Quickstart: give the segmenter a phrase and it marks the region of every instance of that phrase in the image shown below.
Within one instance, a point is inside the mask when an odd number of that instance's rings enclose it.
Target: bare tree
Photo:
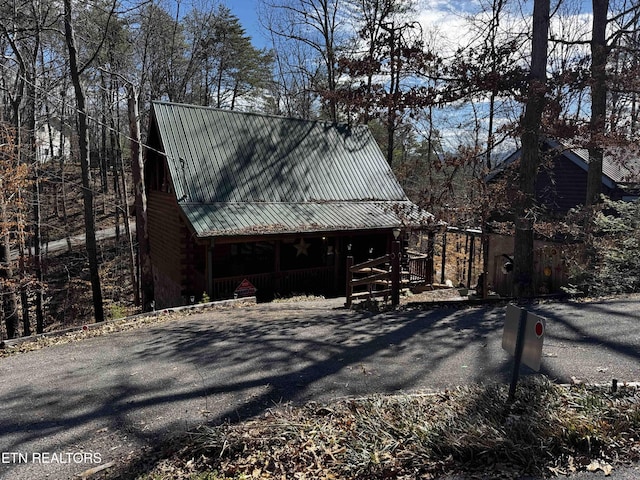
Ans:
[[[590,44],[591,54],[591,69],[590,73],[591,95],[591,113],[589,123],[589,163],[587,185],[586,205],[592,205],[598,202],[602,188],[602,177],[604,152],[606,148],[608,103],[609,97],[609,86],[612,81],[607,70],[609,65],[611,51],[619,45],[623,37],[632,36],[638,32],[638,21],[640,17],[640,7],[637,2],[631,3],[623,2],[621,11],[609,19],[609,0],[592,0],[592,7],[593,12],[592,35]],[[616,25],[611,36],[607,38],[607,28],[612,24]]]
[[[605,132],[605,122],[607,106],[607,94],[606,69],[608,58],[608,49],[606,39],[607,20],[609,0],[593,0],[592,4],[593,12],[593,19],[591,49],[591,113],[590,124],[589,161],[586,204],[591,205],[598,202],[602,187],[603,151],[603,136]]]
[[[2,122],[0,126],[0,243],[2,247],[0,254],[0,285],[1,307],[0,312],[3,316],[8,338],[13,338],[18,335],[19,320],[17,294],[20,281],[15,275],[15,261],[12,255],[12,246],[17,247],[23,240],[25,235],[27,207],[23,193],[28,189],[30,170],[28,165],[21,161],[19,154],[18,136],[15,129]]]
[[[272,99],[271,112],[275,114],[282,114],[292,117],[310,119],[315,117],[314,105],[319,96],[314,87],[318,82],[316,78],[320,74],[316,71],[311,71],[306,64],[307,60],[313,57],[313,50],[306,45],[299,43],[287,42],[282,38],[272,32],[270,36],[274,61],[274,78],[269,92]]]
[[[514,271],[514,292],[516,296],[530,296],[533,292],[533,229],[535,217],[535,182],[540,159],[540,135],[543,111],[545,106],[547,54],[548,50],[548,37],[550,18],[550,0],[534,0],[530,79],[524,116],[521,123],[521,132],[522,151],[519,170],[519,182],[520,196],[517,201],[515,220]]]
[[[313,79],[313,86],[317,93],[321,94],[326,101],[326,115],[333,120],[337,120],[337,111],[335,95],[338,79],[338,54],[341,44],[341,16],[343,0],[263,0],[263,10],[271,12],[265,20],[265,26],[273,36],[292,42],[302,43],[317,55],[317,60],[308,57],[300,66],[309,79]],[[317,69],[317,63],[321,64],[322,69]]]
[[[69,58],[69,69],[76,99],[78,141],[82,179],[85,227],[86,252],[88,256],[95,322],[100,322],[104,320],[104,311],[100,281],[94,211],[93,203],[94,199],[91,182],[91,174],[89,154],[88,117],[84,91],[81,79],[83,68],[80,67],[78,59],[78,50],[75,35],[73,13],[71,0],[64,0],[64,29]]]
[[[33,248],[33,271],[35,278],[36,331],[42,334],[44,327],[43,300],[42,287],[43,283],[41,241],[41,208],[39,166],[36,157],[36,119],[37,103],[40,96],[39,92],[38,57],[41,52],[41,40],[49,12],[47,6],[32,0],[20,5],[12,3],[10,11],[5,11],[6,21],[2,21],[2,33],[9,44],[18,69],[13,86],[12,99],[13,119],[18,138],[17,142],[20,161],[32,164],[31,172],[33,173],[31,207],[33,220],[31,224]],[[21,302],[25,335],[30,333],[30,327],[27,286],[25,281],[21,286]],[[19,252],[23,257],[20,263],[23,279],[27,276],[27,263],[24,258],[25,251],[22,247]]]
[[[128,110],[131,145],[131,161],[135,195],[136,221],[136,231],[138,240],[140,273],[139,279],[143,311],[151,311],[154,298],[154,285],[149,243],[147,201],[144,177],[144,164],[141,147],[140,132],[140,123],[138,97],[138,93],[135,87],[130,83],[128,97]]]

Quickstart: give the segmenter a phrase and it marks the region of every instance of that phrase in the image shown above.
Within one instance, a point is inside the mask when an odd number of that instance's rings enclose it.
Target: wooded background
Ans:
[[[533,233],[571,231],[573,240],[585,242],[585,256],[576,261],[576,274],[583,286],[608,283],[588,275],[619,242],[601,247],[602,230],[637,234],[637,220],[622,206],[601,207],[600,194],[603,155],[608,151],[637,149],[640,81],[640,5],[632,0],[534,0],[482,0],[457,13],[456,32],[440,31],[435,24],[421,21],[419,2],[406,0],[258,0],[259,16],[269,47],[257,48],[232,12],[221,2],[99,1],[1,0],[0,5],[0,221],[2,312],[7,337],[31,333],[32,317],[38,333],[55,320],[47,304],[52,295],[43,267],[46,262],[43,241],[66,238],[81,231],[85,236],[84,259],[95,321],[105,319],[101,265],[105,255],[95,237],[96,226],[118,225],[135,303],[144,303],[144,242],[137,243],[129,228],[131,206],[136,195],[137,222],[144,221],[144,199],[140,168],[150,101],[156,99],[312,119],[368,124],[410,198],[451,226],[488,228],[494,212],[515,206],[510,227],[516,236],[515,268],[519,294],[527,295],[532,266]],[[587,208],[583,216],[547,221],[532,196],[535,175],[541,163],[538,146],[543,138],[565,139],[590,150]],[[510,152],[522,145],[518,198],[503,199],[499,185],[487,186],[484,176]],[[627,275],[639,257],[616,256],[617,274]],[[620,226],[601,223],[614,208],[628,213]],[[618,250],[623,253],[638,248],[637,241]]]

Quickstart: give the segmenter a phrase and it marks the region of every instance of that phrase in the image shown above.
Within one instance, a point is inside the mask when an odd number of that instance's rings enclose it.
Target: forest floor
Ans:
[[[88,260],[84,246],[85,225],[83,200],[79,164],[66,163],[63,170],[57,162],[43,165],[40,174],[40,191],[43,289],[44,331],[49,332],[80,325],[91,323],[93,316],[91,285],[89,279]],[[121,187],[116,192],[113,174],[109,172],[102,182],[100,172],[93,169],[93,199],[96,231],[111,229],[112,233],[98,239],[98,259],[106,319],[117,319],[138,312],[134,303],[130,262],[131,246],[125,233],[123,212],[126,207],[121,199]],[[38,283],[27,278],[22,281],[26,288],[29,305],[29,321],[31,330],[35,332],[35,293]],[[28,272],[33,264],[33,247],[23,260]],[[20,315],[19,334],[24,332],[24,315]],[[6,338],[3,321],[0,330],[0,339]]]
[[[341,400],[322,405],[313,402],[303,406],[274,409],[260,418],[232,425],[203,426],[193,431],[186,444],[159,461],[154,469],[138,478],[143,480],[273,478],[337,479],[525,479],[531,480],[555,477],[585,478],[580,473],[591,472],[614,478],[637,479],[638,469],[632,464],[640,459],[640,447],[634,436],[639,422],[630,419],[629,413],[638,411],[638,391],[636,387],[625,388],[616,393],[598,387],[560,386],[543,379],[528,379],[520,384],[520,393],[513,404],[506,408],[507,388],[501,385],[460,387],[454,390],[424,395],[393,395]],[[530,409],[530,402],[536,403],[537,409]]]

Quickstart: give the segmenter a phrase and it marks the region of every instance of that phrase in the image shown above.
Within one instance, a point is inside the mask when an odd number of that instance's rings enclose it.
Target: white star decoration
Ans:
[[[303,238],[301,238],[299,243],[298,244],[294,244],[294,248],[296,249],[296,257],[303,255],[308,256],[308,250],[310,246],[310,244],[306,243]]]

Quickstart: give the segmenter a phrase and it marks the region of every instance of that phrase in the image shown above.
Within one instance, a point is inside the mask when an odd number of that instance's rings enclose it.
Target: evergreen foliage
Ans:
[[[590,295],[620,294],[640,291],[640,199],[634,202],[616,201],[604,197],[592,218],[590,227],[585,229],[588,233],[584,235],[582,248],[576,248],[573,256],[570,260],[572,284],[580,291]],[[582,231],[581,220],[587,216],[584,209],[572,211],[572,216],[574,231]]]

